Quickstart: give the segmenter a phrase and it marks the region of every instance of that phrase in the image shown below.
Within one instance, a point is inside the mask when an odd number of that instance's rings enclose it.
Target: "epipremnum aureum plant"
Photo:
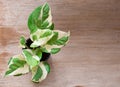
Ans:
[[[23,36],[21,36],[20,41],[20,45],[22,48],[22,54],[21,54],[11,57],[8,63],[8,70],[6,71],[5,76],[7,76],[12,75],[17,76],[25,74],[29,72],[32,72],[32,81],[35,82],[39,82],[45,79],[47,75],[50,71],[50,66],[45,60],[43,56],[45,56],[45,54],[55,54],[59,52],[61,48],[61,47],[65,46],[68,41],[70,33],[69,32],[65,32],[58,30],[54,30],[54,23],[52,21],[51,10],[48,4],[47,3],[45,4],[40,6],[35,9],[30,15],[28,19],[28,25],[30,32],[30,38],[26,40]]]

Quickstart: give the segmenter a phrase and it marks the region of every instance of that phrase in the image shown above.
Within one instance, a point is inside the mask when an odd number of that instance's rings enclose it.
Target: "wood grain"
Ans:
[[[120,1],[118,0],[0,0],[0,87],[120,87]],[[51,66],[51,72],[48,76],[46,80],[38,84],[33,83],[30,81],[31,77],[31,73],[20,77],[10,77],[4,78],[4,73],[7,67],[7,63],[9,58],[14,55],[21,53],[21,48],[18,47],[18,43],[20,35],[24,35],[29,38],[29,32],[27,26],[27,19],[32,10],[36,7],[46,2],[49,3],[52,9],[53,20],[55,24],[55,28],[66,31],[71,30],[71,36],[69,44],[61,50],[61,52],[55,55],[52,55],[48,61]]]

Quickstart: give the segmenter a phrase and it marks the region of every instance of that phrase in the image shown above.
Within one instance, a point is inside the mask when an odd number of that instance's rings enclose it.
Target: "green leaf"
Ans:
[[[34,55],[33,54],[31,50],[25,49],[24,51],[23,49],[23,54],[27,63],[28,63],[28,66],[29,64],[31,68],[34,67],[39,64],[39,60],[40,60],[38,56]]]
[[[59,39],[52,43],[55,45],[64,45],[68,40],[68,36],[65,36]]]
[[[26,41],[24,37],[22,35],[20,38],[20,43],[19,43],[22,48],[25,48],[26,46]]]
[[[39,22],[38,19],[39,18],[42,7],[43,6],[40,6],[36,8],[30,15],[28,19],[28,27],[30,31],[30,33],[32,33],[36,31],[38,29],[37,22]]]
[[[54,27],[53,26],[51,12],[49,5],[47,3],[45,4],[40,6],[35,9],[30,15],[28,19],[28,26],[31,33],[35,33],[33,32],[37,31],[37,29],[53,29]]]
[[[40,78],[41,78],[43,73],[41,68],[42,67],[38,66],[37,70],[36,70],[34,75],[32,79],[33,82],[38,82]]]
[[[19,60],[18,58],[14,58],[13,63],[17,65],[18,66],[25,66],[23,65],[27,62],[24,60]]]
[[[50,40],[43,46],[42,45],[42,49],[40,49],[44,52],[55,54],[59,52],[60,51],[60,47],[61,49],[64,45],[65,47],[65,44],[68,42],[70,34],[69,32],[67,33],[62,31],[56,30],[54,30],[54,34]]]
[[[15,75],[15,76],[20,74],[24,74],[29,72],[29,67],[24,59],[22,55],[19,55],[15,56],[11,58],[10,59],[10,60],[8,64],[8,69],[5,74],[5,76],[11,75]]]
[[[53,35],[53,31],[49,29],[44,29],[46,30],[38,30],[32,34],[31,33],[30,37],[33,42],[30,47],[34,48],[40,46],[44,45],[45,44],[51,39]],[[35,39],[32,37],[36,36],[36,39]]]
[[[43,5],[41,10],[41,14],[40,15],[39,20],[41,20],[41,22],[42,22],[40,27],[38,28],[41,29],[50,29],[52,28],[48,28],[53,24],[52,21],[51,10],[48,4],[47,3]]]
[[[46,78],[48,73],[50,72],[50,67],[48,63],[46,62],[40,62],[39,66],[37,66],[33,68],[32,69],[32,81],[35,82],[40,82]]]
[[[52,54],[55,54],[59,52],[60,50],[60,48],[52,48],[51,51]]]
[[[47,44],[52,45],[65,45],[69,38],[69,32],[67,33],[62,31],[56,30],[55,29],[54,34],[50,41],[49,40]]]

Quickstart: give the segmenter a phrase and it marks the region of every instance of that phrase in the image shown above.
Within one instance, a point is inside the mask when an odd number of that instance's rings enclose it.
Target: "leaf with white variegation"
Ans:
[[[54,28],[54,24],[52,22],[51,10],[48,4],[47,3],[43,5],[36,8],[30,15],[28,19],[28,26],[31,33],[33,33],[38,29],[49,29],[53,30]]]
[[[26,62],[23,56],[21,55],[17,55],[11,58],[10,59],[8,63],[8,69],[5,74],[5,76],[9,76],[12,75],[16,76],[28,73],[29,71],[29,67]]]
[[[69,31],[68,33],[58,30],[54,30],[54,34],[52,38],[46,43],[48,44],[45,44],[45,45],[41,47],[41,50],[44,52],[46,52],[54,54],[58,53],[60,51],[60,47],[61,48],[66,45],[69,39],[70,33]]]
[[[36,49],[38,51],[33,50],[35,51],[28,49],[24,49],[22,53],[23,53],[24,56],[27,63],[30,67],[31,68],[36,66],[39,65],[40,60],[42,56],[42,52],[41,51]]]
[[[31,33],[30,37],[33,42],[30,47],[34,48],[40,46],[41,46],[45,44],[52,38],[53,34],[54,34],[52,30],[48,29],[44,29],[46,30],[38,30],[32,34]]]
[[[40,82],[46,78],[48,73],[50,72],[50,65],[46,62],[39,62],[41,63],[37,66],[33,68],[32,69],[32,81],[35,82]]]

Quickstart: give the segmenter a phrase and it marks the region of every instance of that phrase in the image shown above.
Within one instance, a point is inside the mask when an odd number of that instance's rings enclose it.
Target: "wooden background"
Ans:
[[[0,87],[120,87],[120,0],[0,0]],[[31,73],[20,77],[9,77],[3,78],[5,70],[6,70],[7,66],[8,59],[12,56],[21,53],[21,48],[18,47],[18,43],[19,41],[20,35],[25,35],[28,39],[29,33],[27,25],[27,20],[29,15],[33,9],[40,5],[44,3],[44,2],[48,2],[52,8],[53,20],[55,23],[55,28],[65,31],[71,30],[71,36],[69,44],[61,50],[61,52],[57,54],[52,56],[48,61],[51,66],[51,72],[46,79],[42,82],[38,84],[32,83],[30,79],[31,79]]]

